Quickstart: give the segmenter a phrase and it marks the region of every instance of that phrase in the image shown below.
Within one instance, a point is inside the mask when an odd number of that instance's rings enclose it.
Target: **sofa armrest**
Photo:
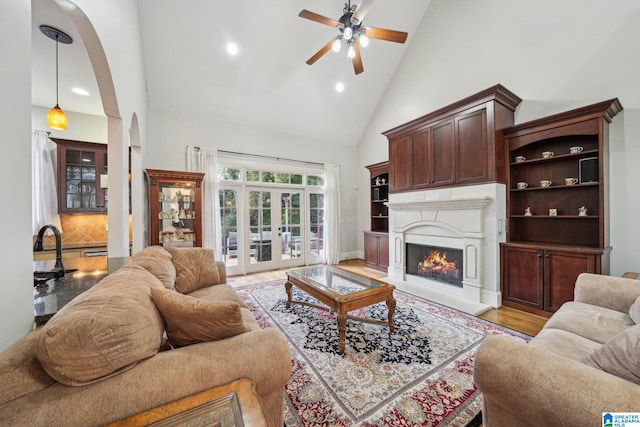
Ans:
[[[610,309],[625,313],[628,313],[629,309],[634,302],[640,295],[640,280],[629,279],[618,277],[586,273],[582,273],[578,277],[576,281],[573,300]]]
[[[494,336],[485,339],[477,353],[474,371],[475,383],[484,396],[483,427],[518,426],[555,426],[569,427],[600,426],[603,412],[637,412],[640,399],[640,386],[565,357],[507,338]]]
[[[227,277],[226,266],[224,262],[222,261],[216,261],[216,264],[218,269],[220,280],[219,284],[220,283],[227,283]]]

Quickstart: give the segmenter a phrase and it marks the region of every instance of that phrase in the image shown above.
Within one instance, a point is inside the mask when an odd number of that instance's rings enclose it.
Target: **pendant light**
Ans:
[[[61,30],[45,25],[41,25],[39,28],[43,34],[56,42],[56,105],[49,112],[47,116],[47,124],[51,129],[63,131],[67,129],[67,118],[63,110],[59,107],[58,98],[58,49],[59,43],[70,44],[73,42],[72,38]]]

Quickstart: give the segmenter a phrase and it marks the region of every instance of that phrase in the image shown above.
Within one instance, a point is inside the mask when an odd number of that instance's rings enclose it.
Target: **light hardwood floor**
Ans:
[[[513,329],[531,336],[535,336],[542,328],[547,320],[546,318],[525,312],[505,307],[501,307],[497,309],[492,309],[478,316],[485,320]],[[239,276],[232,276],[228,277],[227,283],[233,286],[242,286],[246,285],[286,279],[286,270],[275,270],[271,271]],[[377,278],[386,277],[385,273],[365,267],[362,260],[351,260],[341,262],[339,267],[361,275]]]

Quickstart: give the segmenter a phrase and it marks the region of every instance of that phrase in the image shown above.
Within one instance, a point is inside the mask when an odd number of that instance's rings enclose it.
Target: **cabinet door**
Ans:
[[[486,121],[486,109],[480,110],[455,119],[456,125],[455,137],[458,151],[457,155],[456,180],[457,183],[464,183],[485,181],[488,177],[488,149]]]
[[[378,265],[381,267],[388,267],[389,263],[389,238],[388,234],[378,234]]]
[[[544,296],[545,294],[544,302],[545,310],[555,312],[566,302],[574,299],[574,286],[578,275],[583,272],[596,273],[596,256],[589,254],[583,254],[567,252],[546,250],[544,253],[545,285]]]
[[[412,189],[412,168],[406,165],[412,165],[412,139],[408,136],[389,141],[389,160],[390,158],[389,172],[390,192],[400,191],[404,191]]]
[[[433,127],[431,133],[431,185],[447,185],[455,183],[455,150],[454,137],[453,120]]]
[[[522,248],[516,248],[503,246],[502,253],[503,298],[508,301],[534,308],[542,310],[544,306],[543,295],[543,263],[541,262],[542,252],[536,249]]]
[[[374,233],[370,233],[364,232],[364,258],[365,264],[373,266],[378,266],[378,235]]]
[[[106,146],[97,148],[97,144],[77,142],[69,143],[58,142],[58,169],[59,201],[59,213],[93,213],[106,212],[105,197],[105,190],[100,187],[100,174],[106,173]]]
[[[429,140],[429,131],[428,129],[411,136],[412,144],[412,188],[422,188],[428,186],[431,182],[431,171],[432,155]]]

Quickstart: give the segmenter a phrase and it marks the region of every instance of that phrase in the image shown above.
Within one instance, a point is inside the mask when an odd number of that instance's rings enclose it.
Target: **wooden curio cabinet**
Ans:
[[[202,247],[202,181],[205,173],[186,172],[146,169],[149,189],[150,235],[150,245],[160,245],[166,247]]]
[[[578,275],[583,272],[608,274],[609,264],[608,169],[608,125],[622,107],[617,99],[603,102],[508,128],[504,130],[508,161],[507,204],[507,217],[508,225],[507,242],[501,245],[501,283],[504,305],[546,315],[555,311],[565,302],[573,299],[574,284]]]
[[[383,133],[389,139],[389,166],[390,192],[400,192],[441,187],[474,184],[486,182],[506,182],[504,143],[498,131],[514,124],[513,113],[521,99],[499,84],[486,90]]]
[[[51,138],[57,145],[57,163],[58,206],[58,210],[60,214],[77,213],[106,213],[108,200],[107,189],[102,187],[101,176],[107,173],[107,144],[102,144]]]
[[[371,231],[364,231],[364,249],[365,265],[385,272],[389,264],[389,252],[388,227],[389,221],[387,204],[389,189],[389,179],[388,162],[381,162],[367,167],[370,173],[370,200],[371,222]]]

